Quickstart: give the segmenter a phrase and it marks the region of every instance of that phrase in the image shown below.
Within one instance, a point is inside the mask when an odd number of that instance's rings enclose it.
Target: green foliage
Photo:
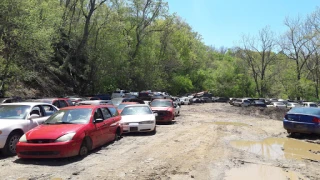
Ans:
[[[245,49],[238,48],[217,50],[204,44],[200,35],[178,16],[168,12],[168,4],[161,0],[143,0],[107,1],[103,0],[87,1],[70,0],[50,1],[31,0],[27,1],[13,0],[1,0],[0,8],[0,95],[19,95],[59,96],[73,93],[84,94],[106,93],[118,88],[136,91],[148,89],[167,91],[172,94],[181,95],[185,93],[209,90],[216,96],[237,97],[258,96],[293,98],[300,96],[306,99],[316,99],[319,95],[317,91],[319,85],[317,76],[311,76],[319,66],[317,54],[311,54],[308,62],[301,70],[301,79],[297,81],[296,61],[288,59],[288,55],[283,52],[276,53],[274,49],[268,50],[263,55],[258,47],[253,47],[253,43],[251,48]],[[268,29],[264,29],[264,34],[267,38]],[[252,62],[248,64],[248,57],[252,57]],[[263,65],[264,61],[272,59],[269,63]],[[312,66],[312,71],[306,68]]]

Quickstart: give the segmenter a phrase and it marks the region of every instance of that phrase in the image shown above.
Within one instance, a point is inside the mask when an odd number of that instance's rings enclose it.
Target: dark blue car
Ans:
[[[284,128],[286,129],[288,133],[292,134],[293,133],[305,133],[309,134],[313,133],[316,134],[320,134],[320,108],[308,107],[295,107],[297,108],[292,108],[285,116],[284,120],[283,121]]]

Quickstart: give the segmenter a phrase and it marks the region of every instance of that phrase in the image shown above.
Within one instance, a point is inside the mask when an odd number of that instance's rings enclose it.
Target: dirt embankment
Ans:
[[[233,107],[228,104],[214,103],[181,106],[181,116],[176,118],[176,122],[171,125],[158,125],[156,135],[138,134],[127,134],[119,141],[96,150],[83,159],[74,158],[53,160],[22,160],[15,157],[1,157],[0,164],[1,168],[0,179],[35,179],[39,180],[56,179],[78,179],[82,180],[121,179],[170,179],[175,180],[200,179],[263,179],[315,179],[320,177],[319,167],[320,155],[320,145],[305,142],[309,139],[296,139],[288,138],[281,121],[270,119],[269,113],[263,111],[257,114],[257,109],[248,109],[244,111],[240,108]]]

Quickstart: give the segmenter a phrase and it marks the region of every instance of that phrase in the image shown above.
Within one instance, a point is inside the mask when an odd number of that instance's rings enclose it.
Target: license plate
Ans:
[[[138,127],[130,127],[130,132],[133,132],[138,131]]]
[[[305,125],[297,124],[295,124],[294,127],[297,128],[301,129],[305,129],[307,127]]]

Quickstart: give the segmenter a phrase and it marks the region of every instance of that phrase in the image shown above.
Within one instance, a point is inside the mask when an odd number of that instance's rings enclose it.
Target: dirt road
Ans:
[[[15,157],[4,157],[0,155],[0,179],[30,179],[34,180],[61,179],[79,179],[83,180],[100,179],[168,179],[178,180],[197,179],[284,179],[318,179],[320,175],[319,169],[320,155],[320,145],[315,143],[307,143],[307,139],[296,140],[288,137],[280,121],[254,116],[239,115],[236,109],[228,104],[216,103],[209,103],[196,105],[182,106],[181,114],[173,125],[158,125],[156,135],[133,134],[125,135],[121,140],[94,151],[83,159],[74,158],[55,160],[22,160]]]

